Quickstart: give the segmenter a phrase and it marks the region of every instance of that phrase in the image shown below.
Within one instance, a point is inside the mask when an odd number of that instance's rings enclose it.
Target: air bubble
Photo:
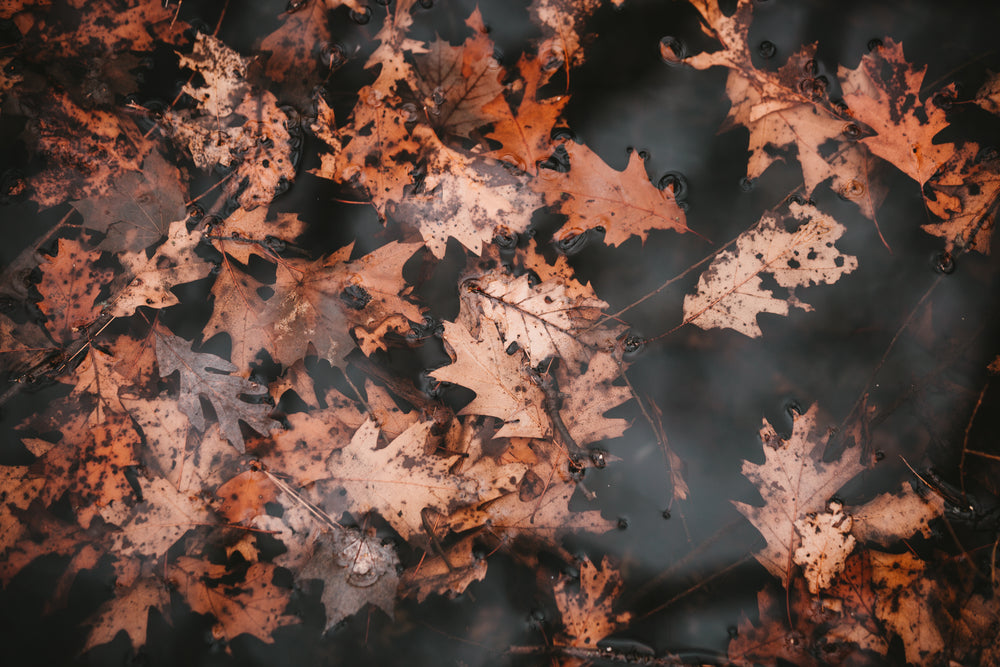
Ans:
[[[645,150],[640,150],[638,153],[640,158],[645,161],[649,160],[651,156],[649,151]]]
[[[956,267],[953,255],[949,251],[944,251],[934,257],[934,269],[939,273],[946,275],[953,273]]]
[[[298,11],[307,4],[308,0],[289,0],[286,6],[286,13],[290,14]]]
[[[630,522],[628,518],[624,517],[619,517],[617,521],[617,528],[622,531],[626,530],[630,527]]]
[[[868,52],[873,52],[882,48],[883,44],[882,40],[877,38],[872,38],[867,43],[867,48]]]
[[[363,7],[361,11],[355,11],[353,9],[350,13],[350,18],[356,23],[360,25],[365,25],[370,22],[372,15],[371,9],[367,7]]]
[[[640,351],[644,346],[646,342],[645,339],[638,335],[630,334],[623,340],[622,347],[625,354],[634,354]]]
[[[501,250],[511,250],[517,247],[518,240],[518,234],[505,226],[501,226],[495,230],[493,241]]]
[[[678,38],[671,36],[664,36],[659,43],[660,55],[663,62],[674,67],[682,65],[684,60],[688,55],[686,47]]]
[[[816,77],[818,70],[818,65],[816,60],[810,57],[803,65],[803,72],[810,77]]]
[[[776,45],[772,42],[764,39],[760,44],[758,48],[758,52],[763,59],[771,59],[776,55],[777,49]]]
[[[593,465],[597,468],[602,469],[606,467],[607,463],[607,453],[604,451],[599,449],[595,449],[590,451],[590,458]]]
[[[510,356],[516,353],[520,349],[518,344],[516,341],[512,341],[505,350],[505,353]]]
[[[285,240],[269,235],[264,238],[264,245],[274,253],[279,253],[284,252],[287,246]]]
[[[864,184],[855,179],[852,179],[842,186],[839,193],[844,199],[855,200],[864,196],[866,192],[866,188]]]
[[[842,129],[842,133],[848,140],[855,141],[862,137],[862,129],[856,123],[847,123]]]
[[[664,510],[663,510],[661,514],[662,518],[666,520],[670,520],[672,517],[670,510],[666,509]]]
[[[956,100],[950,91],[942,91],[935,94],[932,98],[934,104],[939,108],[946,111],[951,109]]]
[[[570,234],[559,238],[553,239],[553,244],[558,252],[563,255],[572,256],[582,251],[589,241],[590,234],[586,230],[576,234]]]
[[[205,214],[201,206],[194,204],[190,204],[187,209],[187,215],[192,221],[197,222],[202,220]]]
[[[755,180],[749,177],[744,177],[740,179],[739,184],[740,189],[744,192],[749,192],[753,190],[755,186]]]
[[[319,60],[321,65],[329,69],[334,70],[343,66],[348,60],[347,54],[345,49],[341,44],[334,42],[325,42],[320,45]]]
[[[688,194],[688,184],[686,179],[680,172],[674,171],[669,171],[662,176],[657,183],[657,187],[661,190],[665,190],[669,189],[673,194],[675,200],[681,201],[686,199]]]
[[[885,459],[885,453],[881,450],[876,450],[874,453],[874,458],[876,462],[879,462]]]

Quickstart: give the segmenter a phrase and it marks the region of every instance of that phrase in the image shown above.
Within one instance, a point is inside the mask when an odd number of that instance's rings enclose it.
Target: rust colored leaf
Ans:
[[[613,606],[623,587],[621,576],[613,566],[610,557],[604,556],[599,568],[586,559],[580,565],[579,589],[568,588],[568,578],[564,575],[552,588],[565,633],[556,639],[558,644],[569,646],[595,648],[598,642],[629,622],[632,616],[630,612],[614,613]]]
[[[183,555],[170,565],[170,578],[194,612],[213,616],[217,620],[212,632],[217,638],[228,641],[241,634],[250,634],[266,643],[273,643],[272,633],[278,628],[298,622],[297,617],[285,614],[291,591],[274,583],[275,565],[268,563],[252,563],[242,581],[237,584],[225,584],[220,581],[227,573],[226,567]]]
[[[460,475],[450,472],[455,456],[440,456],[426,451],[427,439],[434,422],[416,423],[386,446],[379,449],[378,429],[369,419],[356,432],[349,445],[333,453],[329,461],[330,480],[346,490],[353,510],[359,514],[375,509],[405,540],[424,531],[423,511],[429,509],[446,515],[456,508],[488,500],[502,493],[510,478],[519,476],[525,470],[523,465],[511,464],[487,477],[476,477],[470,471]]]
[[[37,288],[43,299],[38,305],[48,319],[46,327],[56,341],[67,343],[75,338],[77,329],[88,325],[95,320],[101,309],[96,300],[102,288],[114,276],[111,269],[96,266],[100,251],[87,248],[78,241],[59,238],[57,253],[54,258],[46,257],[47,262],[43,267],[43,277]]]
[[[267,513],[266,505],[276,500],[278,491],[267,475],[260,471],[252,469],[244,472],[230,479],[216,490],[216,495],[220,499],[218,507],[221,514],[231,523],[246,524],[256,517]]]
[[[681,233],[690,231],[686,225],[684,212],[678,206],[671,190],[659,190],[649,180],[641,157],[634,151],[625,170],[619,173],[606,164],[599,156],[584,145],[566,142],[564,146],[570,158],[570,169],[567,174],[543,169],[531,186],[544,196],[546,203],[569,218],[553,237],[557,241],[569,239],[601,226],[605,231],[605,244],[619,246],[631,237],[636,235],[644,242],[650,231],[658,229],[675,231]]]
[[[887,37],[879,48],[863,56],[859,65],[854,71],[841,67],[838,73],[846,103],[855,118],[874,130],[875,134],[861,139],[873,153],[893,164],[921,185],[928,181],[940,167],[951,159],[956,149],[953,143],[934,143],[933,137],[948,126],[945,112],[929,98],[920,103],[920,90],[927,67],[917,69],[906,61],[901,44]]]
[[[169,592],[163,581],[153,578],[141,578],[124,590],[116,591],[116,596],[102,605],[90,621],[92,627],[83,649],[84,653],[92,647],[110,642],[122,631],[126,632],[134,650],[145,645],[149,610],[154,609],[165,611],[169,609]]]
[[[922,229],[931,234],[945,239],[947,252],[977,251],[985,254],[989,254],[1000,198],[1000,160],[991,148],[982,148],[971,142],[963,145],[954,155],[949,163],[928,181],[925,201],[928,209],[942,221],[924,225]]]

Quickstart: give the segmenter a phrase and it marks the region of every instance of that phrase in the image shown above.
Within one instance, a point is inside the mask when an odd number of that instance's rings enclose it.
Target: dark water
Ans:
[[[691,650],[691,661],[725,654],[731,630],[744,615],[756,618],[756,593],[771,578],[748,554],[764,545],[761,536],[733,507],[730,501],[759,502],[756,490],[739,472],[743,459],[762,460],[757,432],[764,417],[785,433],[791,426],[790,406],[820,405],[822,426],[837,426],[866,391],[883,416],[872,436],[885,458],[840,494],[848,504],[861,503],[912,478],[899,456],[959,482],[957,459],[976,400],[987,383],[986,365],[998,354],[997,267],[993,258],[973,253],[957,258],[955,272],[945,275],[933,268],[943,243],[919,230],[927,220],[918,185],[885,166],[889,193],[877,216],[888,251],[872,222],[824,186],[812,196],[818,207],[848,227],[837,247],[858,258],[859,268],[833,285],[808,288],[813,313],[794,310],[788,318],[761,316],[762,339],[748,339],[732,332],[684,327],[637,352],[628,377],[638,393],[659,405],[670,446],[683,462],[690,497],[674,503],[658,443],[633,403],[614,412],[634,422],[625,437],[604,444],[621,461],[586,476],[603,516],[621,521],[622,530],[567,538],[565,548],[597,562],[607,553],[619,562],[626,583],[621,605],[637,617],[618,637],[643,643],[659,654]],[[697,12],[685,3],[627,0],[623,9],[601,8],[589,23],[597,36],[587,48],[587,62],[570,74],[566,118],[575,135],[617,169],[625,168],[629,150],[648,150],[647,170],[654,183],[667,171],[681,172],[689,183],[688,225],[713,243],[688,235],[653,233],[644,246],[634,239],[614,250],[595,241],[570,259],[582,283],[589,280],[614,313],[646,294],[743,231],[802,184],[797,162],[776,163],[747,191],[740,185],[746,169],[746,130],[718,131],[729,109],[723,68],[701,71],[663,64],[657,51],[660,37],[675,35],[693,52],[716,48],[699,30]],[[211,619],[178,612],[168,621],[153,612],[146,647],[136,656],[124,638],[80,655],[87,631],[81,624],[110,593],[111,568],[105,563],[78,576],[65,609],[42,613],[66,560],[48,556],[30,564],[0,596],[0,653],[18,664],[268,665],[353,664],[471,665],[545,664],[544,657],[504,657],[508,645],[544,646],[559,616],[536,582],[537,574],[500,553],[490,557],[488,577],[454,600],[433,597],[421,605],[401,600],[392,621],[379,610],[364,610],[322,637],[323,618],[318,596],[302,595],[294,604],[305,623],[277,630],[272,645],[242,635],[226,648],[211,640]],[[928,66],[926,83],[957,81],[970,97],[988,69],[1000,69],[996,37],[1000,7],[974,2],[798,2],[772,0],[756,3],[750,44],[767,40],[776,45],[775,68],[802,45],[817,41],[819,66],[833,77],[838,65],[855,68],[871,39],[890,36],[904,45],[907,61]],[[311,225],[309,242],[334,249],[355,238],[362,253],[379,246],[377,217],[370,208],[339,203],[346,193],[304,172],[318,165],[318,140],[308,141],[297,182],[273,207],[298,213]],[[285,0],[229,4],[218,37],[244,54],[277,25]],[[539,34],[519,1],[479,4],[508,68]],[[698,270],[623,315],[637,334],[652,338],[681,322],[682,296],[695,288]],[[23,199],[0,206],[5,263],[66,212],[66,205],[45,212]],[[413,38],[463,40],[474,2],[438,0],[431,10],[417,10]],[[3,453],[16,451],[13,426],[57,395],[52,388],[14,398],[0,412]],[[420,292],[443,320],[458,312],[453,285],[458,265],[444,261]],[[1000,393],[988,387],[967,439],[971,449],[995,451]],[[369,80],[359,55],[325,85],[339,118],[347,118],[356,88]],[[996,143],[1000,124],[973,108],[953,117],[948,136]],[[341,11],[334,32],[348,50],[369,48],[381,8],[374,4],[375,20],[359,27]],[[6,167],[32,169],[19,135],[22,119],[0,116]],[[181,75],[169,52],[163,52],[142,95],[169,98]],[[215,26],[222,4],[186,2],[181,15]],[[995,469],[977,460],[966,483],[996,494]],[[187,317],[192,337],[209,314],[196,304],[171,316],[179,328]],[[920,550],[956,551],[954,543],[943,533]],[[963,533],[967,550],[992,542],[992,534]],[[546,239],[560,221],[539,215],[538,238]],[[894,338],[927,292],[915,324]]]

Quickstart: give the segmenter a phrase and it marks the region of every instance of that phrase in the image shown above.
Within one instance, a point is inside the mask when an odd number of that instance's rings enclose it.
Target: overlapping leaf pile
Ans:
[[[595,502],[581,510],[569,500],[593,501],[580,472],[611,460],[600,444],[622,436],[631,422],[608,413],[636,398],[627,384],[625,350],[636,342],[568,262],[525,233],[542,207],[566,218],[551,239],[561,243],[596,231],[608,245],[691,231],[673,190],[652,185],[638,151],[619,173],[585,145],[552,137],[570,97],[553,83],[585,58],[584,20],[600,3],[536,1],[530,9],[543,37],[505,72],[478,10],[468,18],[464,43],[412,39],[414,0],[398,0],[374,13],[375,42],[365,66],[372,76],[345,119],[312,89],[347,55],[329,43],[329,22],[372,10],[353,0],[292,2],[256,59],[187,26],[157,0],[87,4],[81,22],[66,22],[44,2],[23,1],[1,9],[19,30],[18,67],[2,70],[3,113],[24,117],[26,142],[46,166],[38,176],[5,185],[4,196],[30,195],[40,206],[73,205],[66,217],[4,271],[4,295],[36,307],[41,319],[1,314],[2,361],[14,388],[54,379],[63,389],[44,411],[18,425],[19,450],[0,469],[0,581],[7,585],[29,562],[48,553],[68,558],[53,605],[62,603],[76,574],[103,559],[114,569],[115,595],[95,614],[85,649],[107,642],[124,630],[136,648],[145,642],[150,608],[170,619],[172,590],[195,612],[213,615],[220,640],[248,633],[268,642],[277,628],[300,621],[288,611],[290,585],[320,590],[328,628],[370,603],[391,615],[397,598],[458,594],[488,573],[488,554],[502,549],[531,564],[543,549],[567,558],[560,541],[568,532],[612,529]],[[749,0],[726,17],[712,0],[691,0],[724,49],[687,58],[693,68],[728,67],[732,122],[750,128],[749,178],[758,178],[785,148],[793,147],[803,170],[804,196],[778,205],[712,259],[683,303],[684,323],[761,337],[757,315],[810,309],[797,290],[837,282],[858,268],[858,260],[835,247],[846,227],[804,199],[828,180],[873,218],[880,200],[874,158],[888,161],[923,186],[928,209],[943,220],[924,229],[945,239],[947,252],[988,251],[998,192],[997,160],[972,143],[934,143],[947,114],[917,93],[924,73],[903,60],[902,47],[888,38],[853,70],[840,70],[844,107],[831,103],[809,65],[815,47],[805,47],[775,73],[754,69],[748,52]],[[788,442],[764,425],[765,464],[744,467],[767,504],[738,508],[768,540],[756,557],[807,613],[795,630],[879,655],[899,636],[910,662],[932,664],[963,639],[970,656],[983,649],[982,632],[949,639],[939,618],[923,618],[920,605],[945,595],[918,558],[875,549],[924,530],[944,508],[908,490],[851,509],[829,499],[866,464],[851,450],[834,463],[819,462],[815,407],[799,417]],[[295,243],[309,230],[298,216],[269,208],[296,178],[305,134],[322,141],[317,175],[371,203],[384,229],[382,246],[362,255],[350,244],[315,256]],[[622,580],[609,560],[581,565],[581,589],[549,583],[564,624],[555,645],[583,651],[630,620],[612,607]],[[170,44],[188,80],[169,109],[146,108],[129,99],[144,59],[157,44]],[[773,639],[787,633],[773,595],[762,593],[760,625],[745,624],[729,652],[737,662],[774,659]],[[444,323],[419,298],[415,276],[431,273],[446,257],[458,267],[459,313]],[[385,363],[387,349],[424,346],[428,337],[440,337],[452,363],[430,370],[421,386]],[[193,282],[210,289],[211,316],[193,341],[167,316]],[[957,616],[997,615],[996,599],[979,595],[940,603]],[[203,194],[191,186],[199,169],[224,174],[218,188]],[[976,102],[995,112],[996,91],[986,85]],[[401,562],[397,546],[405,541],[424,557]],[[210,338],[229,346],[224,357],[202,349]],[[391,527],[396,543],[377,538],[373,523]],[[450,384],[472,391],[472,400],[456,403]]]

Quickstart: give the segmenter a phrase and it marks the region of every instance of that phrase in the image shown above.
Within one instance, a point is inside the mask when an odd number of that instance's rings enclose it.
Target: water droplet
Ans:
[[[439,86],[435,88],[432,92],[431,96],[431,100],[435,106],[441,106],[446,100],[446,96],[445,92],[443,88]]]
[[[861,128],[856,123],[847,123],[842,129],[842,133],[848,140],[855,141],[861,138],[862,134]]]
[[[880,450],[876,450],[874,453],[874,458],[876,462],[879,462],[885,459],[885,455],[884,451]]]
[[[589,241],[590,235],[588,229],[575,234],[569,233],[562,237],[553,239],[553,244],[558,252],[563,255],[572,256],[582,251]]]
[[[617,521],[617,528],[623,531],[629,528],[630,522],[628,518],[624,517],[619,517]]]
[[[739,631],[737,626],[729,626],[727,629],[727,633],[730,639],[736,639],[739,635]]]
[[[361,310],[365,308],[372,299],[371,295],[365,290],[363,286],[355,284],[350,284],[339,294],[340,298],[348,308],[355,310]]]
[[[666,520],[670,520],[672,516],[670,510],[666,509],[664,510],[663,510],[661,514],[662,518]]]
[[[933,261],[934,269],[939,273],[946,275],[953,273],[956,267],[955,259],[949,251],[944,251],[934,256]]]
[[[286,242],[279,238],[269,235],[265,237],[264,245],[273,252],[278,253],[284,252],[286,248]]]
[[[883,44],[882,40],[877,38],[871,38],[867,43],[867,49],[869,52],[873,52],[882,48]]]
[[[321,65],[332,70],[338,69],[348,61],[346,50],[341,44],[334,42],[323,42],[320,46],[318,57]]]
[[[932,98],[934,104],[939,108],[946,111],[951,109],[955,101],[953,94],[949,91],[942,91],[935,94]]]
[[[607,454],[605,451],[598,449],[593,449],[590,453],[590,458],[593,465],[597,468],[602,469],[606,467],[607,463]]]
[[[657,187],[661,190],[670,190],[673,194],[675,200],[681,201],[686,199],[688,194],[688,184],[686,179],[682,173],[675,171],[669,171],[662,176],[657,183]]]
[[[638,154],[641,159],[645,161],[647,161],[650,159],[650,155],[649,151],[645,150],[640,150]]]
[[[809,205],[810,206],[816,206],[814,201],[799,194],[796,193],[791,195],[789,199],[791,202],[801,206]]]
[[[850,200],[855,200],[864,196],[866,192],[866,186],[858,180],[852,179],[841,187],[839,193],[842,198]]]
[[[363,7],[362,11],[356,11],[352,10],[350,13],[350,18],[356,23],[360,25],[365,25],[370,22],[372,15],[371,9],[367,7]]]
[[[634,334],[630,334],[622,341],[622,348],[624,353],[628,355],[634,355],[644,348],[646,342],[643,337]]]
[[[659,41],[660,55],[662,60],[667,64],[675,67],[682,65],[684,60],[688,54],[685,44],[675,37],[671,36],[665,36]]]
[[[577,142],[577,135],[572,130],[567,127],[555,127],[551,132],[550,137],[553,142],[568,141]]]
[[[758,47],[758,51],[761,57],[765,59],[771,59],[776,55],[777,49],[776,45],[772,42],[767,40],[763,40]]]
[[[518,236],[516,232],[514,232],[505,226],[501,226],[496,229],[494,234],[493,241],[501,250],[510,250],[516,248],[518,241]]]
[[[187,215],[192,221],[197,222],[202,220],[204,216],[204,211],[200,205],[194,204],[190,204],[187,209]]]
[[[749,192],[753,190],[755,185],[755,180],[748,177],[744,177],[740,179],[739,184],[740,189],[744,192]]]
[[[803,65],[803,71],[807,76],[812,77],[816,77],[818,70],[818,65],[816,60],[810,57]]]
[[[286,13],[290,14],[296,12],[300,9],[307,4],[308,0],[289,0],[286,6]]]

